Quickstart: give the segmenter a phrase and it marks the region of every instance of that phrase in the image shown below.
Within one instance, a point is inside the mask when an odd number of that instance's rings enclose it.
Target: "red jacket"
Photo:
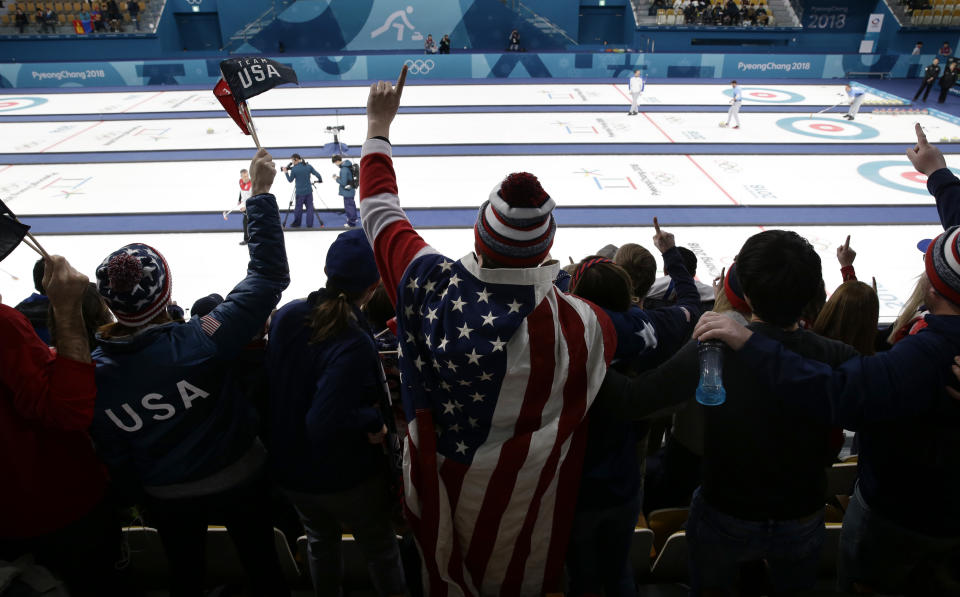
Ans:
[[[0,304],[0,473],[3,477],[3,488],[0,492],[0,538],[39,536],[57,530],[82,517],[103,498],[107,482],[106,470],[97,459],[87,430],[92,420],[96,393],[94,366],[58,356],[41,341],[25,317],[14,309]]]

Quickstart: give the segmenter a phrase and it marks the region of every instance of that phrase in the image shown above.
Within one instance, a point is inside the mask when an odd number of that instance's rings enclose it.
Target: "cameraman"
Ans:
[[[346,222],[345,227],[350,228],[356,227],[358,222],[358,217],[357,208],[354,199],[358,181],[354,175],[351,161],[345,161],[341,155],[336,155],[332,157],[332,163],[339,168],[339,174],[334,177],[339,184],[339,194],[343,199]]]
[[[306,205],[307,217],[307,228],[313,228],[315,213],[310,177],[311,173],[316,176],[317,182],[323,183],[319,173],[309,164],[303,160],[299,154],[294,153],[288,166],[281,168],[289,182],[295,182],[295,197],[294,220],[290,227],[295,228],[301,227],[301,220],[302,210]]]

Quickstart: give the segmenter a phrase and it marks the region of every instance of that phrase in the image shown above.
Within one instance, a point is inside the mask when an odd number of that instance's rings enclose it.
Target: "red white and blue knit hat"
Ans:
[[[491,193],[489,199],[481,205],[475,227],[475,248],[477,252],[504,266],[521,267],[532,267],[541,263],[549,253],[556,231],[556,224],[551,212],[556,204],[543,189],[536,177],[528,172],[509,174]]]
[[[171,298],[172,280],[167,263],[162,255],[150,246],[139,243],[127,245],[108,255],[96,270],[97,288],[120,323],[129,327],[139,327],[148,323],[165,310]]]
[[[937,237],[927,246],[925,256],[925,265],[926,273],[934,289],[953,303],[960,305],[960,226],[952,226]]]

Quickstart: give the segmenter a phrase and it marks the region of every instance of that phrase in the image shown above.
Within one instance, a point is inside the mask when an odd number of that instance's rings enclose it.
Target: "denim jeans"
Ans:
[[[629,554],[634,531],[640,510],[640,499],[638,495],[625,503],[604,509],[577,511],[573,521],[566,561],[570,580],[570,596],[599,594],[604,593],[609,597],[635,596],[637,592],[629,562]]]
[[[381,475],[375,474],[357,486],[340,492],[321,494],[307,494],[290,491],[286,492],[299,514],[307,535],[309,565],[315,593],[318,597],[341,595],[342,560],[341,555],[342,525],[349,529],[366,561],[369,572],[379,595],[406,593],[406,584],[400,557],[399,547],[390,518],[386,483]]]
[[[933,596],[960,595],[960,537],[947,538],[933,537],[915,532],[885,518],[869,507],[857,487],[845,513],[841,537],[838,577],[838,589],[850,592],[855,582],[882,593]]]
[[[762,560],[766,562],[776,594],[812,589],[816,582],[822,547],[825,539],[825,530],[822,510],[804,519],[755,521],[740,519],[723,513],[707,505],[699,487],[694,493],[686,529],[689,546],[689,560],[691,595],[699,595],[704,590],[720,591],[726,594],[736,594],[737,575],[741,563]]]

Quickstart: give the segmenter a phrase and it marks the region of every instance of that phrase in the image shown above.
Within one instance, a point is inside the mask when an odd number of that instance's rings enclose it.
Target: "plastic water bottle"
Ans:
[[[722,380],[723,352],[723,343],[716,341],[699,342],[700,381],[696,391],[696,400],[706,406],[716,406],[725,403],[725,391]]]

